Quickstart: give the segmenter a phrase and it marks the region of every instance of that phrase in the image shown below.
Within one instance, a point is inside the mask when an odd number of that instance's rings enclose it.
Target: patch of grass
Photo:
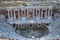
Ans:
[[[43,27],[39,27],[41,28],[17,28],[14,30],[25,30],[29,29],[38,30],[45,30],[45,28]]]

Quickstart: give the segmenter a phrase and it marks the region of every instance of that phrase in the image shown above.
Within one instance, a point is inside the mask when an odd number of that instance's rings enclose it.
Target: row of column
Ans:
[[[48,18],[50,15],[52,18],[52,9],[47,9],[49,8],[45,9],[45,8],[31,8],[31,10],[28,8],[27,7],[27,17],[25,11],[26,11],[25,8],[23,11],[25,12],[21,12],[20,13],[20,9],[22,10],[21,8],[19,9],[15,10],[13,10],[14,13],[13,12],[12,14],[12,10],[8,10],[8,19],[13,19],[11,20],[15,19],[16,21],[16,12],[14,11],[18,11],[17,15],[18,13],[18,19],[21,19],[22,15],[21,17],[20,14],[23,14],[24,18],[26,18],[27,21],[29,18],[29,10],[32,11],[32,14],[31,12],[32,16],[32,19],[36,19],[35,18],[39,19],[44,18]],[[14,15],[14,16],[13,18],[13,13]],[[37,14],[36,15],[36,16],[33,15]],[[34,10],[36,9],[36,11]],[[37,11],[38,9],[38,13]],[[45,10],[45,13],[44,11]],[[24,17],[24,15],[25,15],[25,16]]]
[[[36,24],[13,24],[13,27],[22,28],[38,28],[42,26],[43,26],[43,27],[48,25],[44,24],[46,25],[42,24],[34,23]]]

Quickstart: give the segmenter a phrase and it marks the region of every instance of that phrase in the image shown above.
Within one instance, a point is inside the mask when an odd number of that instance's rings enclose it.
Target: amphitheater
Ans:
[[[23,1],[19,0],[2,0],[4,1],[1,0],[0,5],[0,40],[60,40],[60,33],[59,35],[60,31],[60,6],[59,8],[60,4],[59,2],[60,2],[59,0],[58,1],[54,0],[53,1],[51,0],[52,1],[46,0],[45,1],[43,0],[44,1],[38,0],[39,1],[35,0],[29,0],[31,1],[27,0],[21,0]]]

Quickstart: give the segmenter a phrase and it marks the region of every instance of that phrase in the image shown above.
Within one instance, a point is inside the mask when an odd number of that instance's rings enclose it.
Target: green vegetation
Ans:
[[[14,30],[18,31],[16,30],[25,30],[30,29],[37,30],[41,29],[39,30],[43,30],[48,29],[44,27],[34,28],[18,28],[18,27]]]

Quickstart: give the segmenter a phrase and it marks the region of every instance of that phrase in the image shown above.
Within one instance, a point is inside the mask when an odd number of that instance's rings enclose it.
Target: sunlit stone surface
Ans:
[[[0,21],[0,37],[3,35],[6,37],[17,39],[22,40],[47,40],[56,38],[60,38],[60,18],[56,18],[58,19],[53,19],[53,21],[49,24],[50,25],[46,27],[49,29],[49,33],[46,35],[39,38],[35,38],[36,36],[35,35],[31,36],[33,38],[27,38],[19,34],[14,31],[14,28],[11,28],[13,27],[5,22],[3,21],[5,20]],[[35,31],[36,30],[31,31],[29,31],[33,33],[32,34],[36,32]],[[41,32],[39,31],[37,31],[36,29],[37,32]],[[28,29],[27,28],[27,30],[28,30]],[[31,30],[31,29],[30,28],[30,30]],[[25,31],[25,30],[24,29],[24,31]],[[23,31],[22,30],[22,32],[23,32]],[[35,32],[33,32],[33,31],[34,31]]]
[[[50,33],[47,34],[48,34],[42,37],[39,38],[35,38],[35,35],[29,37],[32,37],[32,38],[27,38],[22,36],[22,35],[20,35],[19,34],[17,35],[17,33],[14,32],[13,29],[10,26],[7,26],[7,25],[10,25],[4,22],[1,24],[1,21],[0,24],[1,26],[0,26],[0,36],[4,35],[4,36],[12,38],[13,37],[14,39],[17,39],[18,38],[19,40],[21,39],[21,40],[34,40],[35,39],[35,40],[42,40],[43,39],[44,40],[52,39],[52,38],[60,38],[60,18],[55,19],[48,27],[50,31]],[[29,30],[27,29],[28,31],[31,30],[30,28]],[[33,32],[32,34],[35,32],[31,31],[30,32]],[[37,32],[40,32],[36,30]],[[1,30],[3,30],[2,32]],[[8,30],[8,29],[10,29]],[[3,32],[3,31],[5,31]],[[4,25],[3,25],[4,24]],[[6,26],[6,27],[5,27]],[[23,31],[22,31],[23,32]]]

